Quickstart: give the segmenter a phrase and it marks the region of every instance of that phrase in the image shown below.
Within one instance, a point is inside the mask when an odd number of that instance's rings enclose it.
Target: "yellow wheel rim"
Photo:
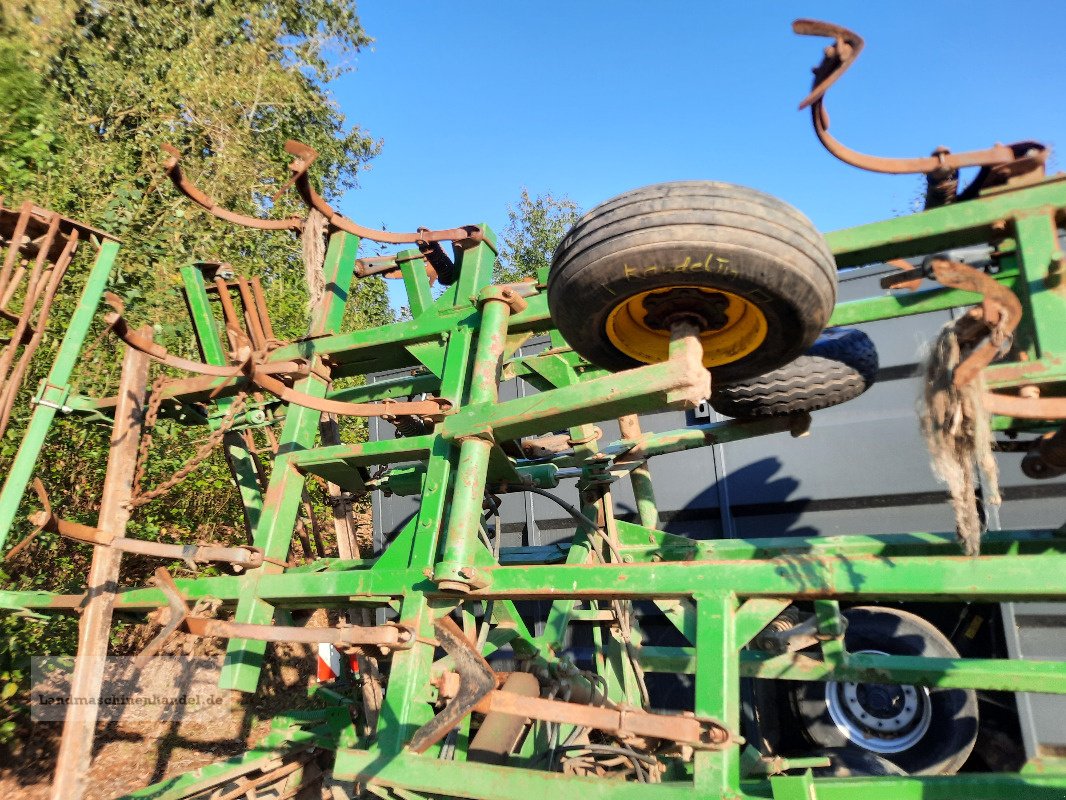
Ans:
[[[768,327],[764,313],[751,301],[730,292],[699,286],[672,286],[639,293],[628,298],[610,312],[606,324],[606,332],[609,339],[621,352],[642,363],[657,363],[667,360],[670,337],[669,332],[651,327],[645,323],[646,311],[644,301],[648,296],[684,288],[704,293],[721,295],[729,300],[725,313],[727,321],[721,329],[701,333],[701,339],[704,350],[704,366],[711,368],[736,361],[754,351],[765,339]]]

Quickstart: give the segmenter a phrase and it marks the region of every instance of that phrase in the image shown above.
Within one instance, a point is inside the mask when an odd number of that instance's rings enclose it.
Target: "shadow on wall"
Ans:
[[[683,509],[671,515],[664,514],[664,530],[697,539],[723,538],[727,537],[816,536],[820,532],[811,526],[797,524],[812,500],[808,497],[794,498],[800,482],[792,475],[779,475],[784,465],[777,457],[768,457],[728,473],[726,478],[712,483]],[[754,517],[758,517],[757,531],[753,530]]]

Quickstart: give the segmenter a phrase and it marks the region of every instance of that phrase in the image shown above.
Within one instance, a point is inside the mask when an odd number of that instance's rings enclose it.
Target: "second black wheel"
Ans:
[[[877,350],[872,340],[861,330],[848,328],[833,328],[825,331],[804,354],[776,370],[739,382],[712,385],[711,406],[717,411],[728,416],[742,418],[774,416],[826,408],[854,399],[866,391],[875,381],[879,364]]]
[[[867,753],[889,760],[911,775],[955,774],[974,748],[978,730],[978,704],[974,690],[886,684],[829,681],[824,683],[796,683],[791,692],[792,706],[808,739],[818,747],[850,750],[860,754]],[[959,653],[935,626],[914,614],[888,607],[855,607],[842,612],[848,623],[844,641],[849,653],[872,653],[959,659]]]

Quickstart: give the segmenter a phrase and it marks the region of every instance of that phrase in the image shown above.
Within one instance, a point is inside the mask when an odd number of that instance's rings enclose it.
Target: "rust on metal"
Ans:
[[[796,34],[833,38],[833,43],[825,49],[823,60],[813,71],[814,77],[812,88],[799,105],[800,110],[810,106],[813,126],[818,139],[829,152],[845,163],[870,171],[891,174],[924,174],[929,176],[930,191],[927,197],[927,207],[943,204],[959,197],[975,195],[981,188],[1007,183],[1021,177],[1035,178],[1043,176],[1049,150],[1039,142],[1025,141],[1007,145],[998,144],[986,149],[953,154],[946,148],[937,148],[930,156],[914,158],[889,158],[860,153],[847,147],[829,133],[830,120],[824,104],[826,92],[856,60],[863,47],[863,39],[856,33],[838,25],[811,19],[798,19],[792,25]],[[983,167],[969,188],[957,196],[958,169],[971,166]]]
[[[119,397],[114,421],[98,523],[99,527],[119,533],[124,531],[130,513],[127,503],[132,495],[136,456],[143,419],[149,361],[141,352],[127,347],[121,375]],[[97,698],[100,692],[110,636],[111,621],[119,575],[121,551],[106,547],[96,546],[94,552],[87,583],[87,598],[80,621],[76,664],[71,683],[71,698]],[[81,800],[86,789],[92,753],[98,707],[90,702],[65,719],[52,789],[52,800]],[[144,336],[150,336],[151,328],[145,328]]]
[[[983,295],[982,304],[969,312],[975,324],[970,339],[976,343],[971,352],[956,368],[953,381],[956,388],[966,385],[974,380],[980,371],[1008,349],[1014,332],[1021,320],[1022,308],[1020,301],[1012,291],[984,272],[968,265],[943,257],[933,257],[928,260],[932,275],[942,285]]]
[[[329,643],[342,650],[360,651],[366,648],[374,648],[384,654],[396,650],[409,649],[415,642],[414,631],[402,625],[389,624],[366,627],[346,624],[334,627],[314,628],[246,623],[242,623],[193,615],[168,571],[161,567],[156,570],[155,581],[165,596],[172,611],[167,627],[171,631],[180,629],[199,637],[252,639],[262,641],[314,644]]]
[[[497,711],[490,711],[485,717],[470,744],[467,757],[468,761],[501,765],[506,763],[509,754],[513,751],[528,723],[528,717],[523,714],[513,714]],[[533,674],[522,672],[511,672],[503,682],[501,691],[521,697],[540,697],[540,685],[538,680]]]
[[[107,293],[104,298],[115,311],[106,315],[105,319],[113,332],[129,346],[172,368],[218,378],[232,378],[245,377],[253,384],[285,402],[310,408],[329,414],[361,417],[411,415],[420,416],[439,421],[451,407],[451,403],[441,398],[431,398],[420,401],[386,401],[374,403],[349,403],[312,396],[294,389],[273,376],[277,374],[288,375],[290,379],[307,373],[307,365],[299,362],[276,362],[265,365],[261,360],[267,355],[262,351],[249,351],[241,363],[226,366],[209,364],[177,356],[131,329],[122,315],[124,308],[121,300],[112,293]],[[236,326],[228,325],[227,330],[241,335],[230,337],[239,339],[245,335]],[[220,290],[220,295],[229,299],[229,292]],[[237,316],[231,304],[228,315]],[[258,335],[265,336],[260,326]]]
[[[984,396],[984,406],[989,413],[1020,419],[1047,420],[1059,420],[1066,419],[1066,397],[1028,397],[1004,394],[997,392],[986,392]]]
[[[434,622],[434,629],[443,648],[453,659],[460,679],[457,689],[443,710],[417,730],[407,746],[413,753],[422,753],[441,739],[465,717],[486,695],[496,688],[495,673],[479,652],[469,641],[451,618],[446,616]]]
[[[492,246],[479,227],[473,225],[441,230],[420,229],[411,233],[398,233],[367,228],[339,214],[328,203],[312,186],[307,170],[318,156],[314,148],[294,140],[288,140],[284,150],[295,157],[290,166],[292,177],[291,182],[307,206],[323,214],[331,226],[370,241],[397,244],[422,244],[444,241],[453,241],[460,247],[483,242]]]
[[[214,216],[228,222],[252,228],[266,230],[285,230],[300,231],[303,226],[303,220],[297,216],[281,220],[262,219],[230,211],[222,207],[212,198],[193,184],[184,174],[181,167],[181,152],[172,145],[163,143],[162,147],[169,155],[164,165],[165,172],[177,189],[186,197]]]

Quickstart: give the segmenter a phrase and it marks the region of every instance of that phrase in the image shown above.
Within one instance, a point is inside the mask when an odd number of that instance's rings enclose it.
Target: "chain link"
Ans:
[[[147,460],[153,441],[152,431],[157,422],[162,400],[163,389],[167,381],[166,375],[159,375],[152,384],[143,422],[143,431],[137,455],[135,474],[133,481],[134,495],[140,494],[139,488],[143,481]]]
[[[234,396],[233,401],[219,425],[200,446],[194,454],[169,478],[148,491],[139,492],[126,504],[130,511],[166,494],[173,488],[179,484],[204,461],[208,458],[232,427],[238,417],[243,411],[249,397],[247,392],[241,392]],[[152,411],[152,403],[150,403],[146,424]],[[144,437],[150,445],[150,434]],[[158,403],[155,403],[155,411],[158,415]],[[142,450],[147,453],[142,439]],[[139,471],[143,471],[143,465],[139,464]],[[155,399],[155,390],[151,400]],[[135,485],[139,486],[139,478]]]

